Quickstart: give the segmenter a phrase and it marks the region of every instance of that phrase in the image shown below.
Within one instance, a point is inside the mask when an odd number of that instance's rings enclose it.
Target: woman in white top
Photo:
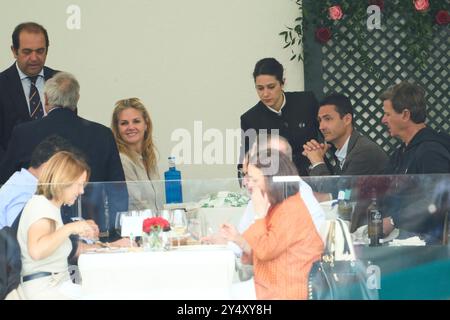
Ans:
[[[84,186],[90,174],[90,169],[86,163],[70,152],[61,151],[52,156],[45,166],[40,176],[36,193],[25,205],[19,224],[17,236],[21,251],[22,267],[22,288],[27,299],[66,299],[71,298],[60,291],[61,287],[76,286],[70,282],[67,259],[72,249],[72,244],[68,237],[74,233],[86,238],[94,238],[98,233],[98,229],[93,220],[72,222],[64,225],[61,218],[60,210],[62,205],[72,205],[80,194],[84,193]]]
[[[137,98],[130,98],[117,101],[115,107],[112,117],[111,126],[120,155],[127,183],[129,194],[129,210],[141,210],[150,209],[154,212],[162,209],[162,190],[161,181],[156,182],[151,180],[159,180],[159,176],[157,164],[156,149],[153,141],[152,132],[153,126],[150,116],[142,102]]]

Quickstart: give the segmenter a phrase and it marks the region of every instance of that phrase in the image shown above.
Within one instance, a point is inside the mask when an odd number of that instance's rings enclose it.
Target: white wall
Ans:
[[[258,101],[251,73],[257,59],[269,56],[277,58],[285,67],[287,83],[285,89],[289,91],[303,89],[303,69],[300,63],[289,60],[291,51],[282,49],[283,43],[278,33],[292,23],[298,13],[294,0],[130,0],[126,1],[106,0],[1,0],[0,5],[0,49],[0,69],[4,69],[14,62],[10,49],[12,29],[20,22],[35,21],[44,25],[49,32],[50,46],[46,64],[51,67],[71,72],[79,79],[81,87],[81,99],[79,105],[79,114],[86,118],[109,126],[113,105],[116,100],[127,97],[140,97],[148,108],[154,123],[154,136],[160,155],[160,173],[167,169],[167,157],[177,142],[171,140],[171,133],[178,128],[186,128],[193,136],[194,120],[202,121],[203,131],[209,128],[218,128],[225,136],[225,129],[239,129],[239,116]],[[235,177],[235,165],[180,165],[184,178]],[[81,30],[69,30],[66,26],[67,15],[66,10],[70,4],[78,5],[81,10]]]

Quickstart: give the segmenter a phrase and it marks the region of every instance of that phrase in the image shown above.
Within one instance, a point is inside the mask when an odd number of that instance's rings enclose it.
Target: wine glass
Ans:
[[[185,234],[186,232],[187,226],[187,222],[186,215],[184,211],[184,210],[177,209],[173,211],[171,224],[173,230],[177,235],[181,236]]]
[[[177,241],[178,247],[180,244],[180,239],[184,236],[185,236],[187,228],[187,221],[185,211],[180,209],[175,209],[172,214],[171,229],[173,233],[174,237]]]

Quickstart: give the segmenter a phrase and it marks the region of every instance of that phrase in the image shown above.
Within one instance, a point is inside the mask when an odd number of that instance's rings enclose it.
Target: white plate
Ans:
[[[109,253],[124,252],[128,252],[128,248],[113,247],[110,247],[106,248],[89,248],[83,253]]]

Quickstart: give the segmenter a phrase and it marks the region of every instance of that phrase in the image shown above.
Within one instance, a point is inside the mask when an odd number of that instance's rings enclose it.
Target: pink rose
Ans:
[[[319,43],[326,44],[331,38],[331,31],[329,28],[323,27],[321,27],[316,29],[315,34],[316,39]]]
[[[330,19],[335,20],[339,20],[343,17],[343,13],[341,7],[338,5],[334,5],[336,6],[333,6],[328,9],[329,13],[329,15]]]
[[[414,0],[414,5],[416,10],[422,12],[428,10],[429,6],[429,0]]]
[[[450,20],[450,16],[448,12],[444,10],[439,10],[436,15],[435,19],[437,24],[442,25],[444,25],[449,24]]]

